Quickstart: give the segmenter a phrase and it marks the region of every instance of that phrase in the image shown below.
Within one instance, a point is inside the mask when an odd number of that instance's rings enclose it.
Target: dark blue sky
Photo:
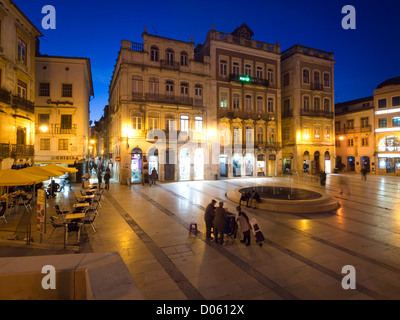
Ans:
[[[400,0],[369,0],[347,1],[338,0],[312,1],[274,1],[264,0],[256,1],[216,0],[212,1],[172,0],[166,1],[90,0],[13,0],[44,35],[40,50],[41,54],[87,57],[91,60],[95,97],[91,102],[91,120],[99,120],[102,115],[104,106],[108,104],[108,88],[119,49],[121,40],[129,40],[142,43],[141,35],[146,25],[149,33],[181,40],[189,41],[192,35],[195,43],[203,43],[213,23],[216,30],[229,33],[244,22],[254,31],[253,39],[273,43],[279,39],[282,51],[296,43],[335,53],[335,95],[336,103],[364,97],[371,95],[378,84],[389,78],[400,76]],[[41,12],[43,5],[53,5],[56,9],[56,30],[43,30],[41,26],[43,16]],[[344,16],[341,12],[343,5],[353,5],[356,10],[356,30],[344,30],[340,24]]]

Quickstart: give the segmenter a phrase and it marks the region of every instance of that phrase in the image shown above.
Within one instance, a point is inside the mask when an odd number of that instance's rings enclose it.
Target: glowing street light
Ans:
[[[42,133],[46,133],[48,130],[49,129],[48,126],[44,125],[43,124],[40,128],[40,130]]]

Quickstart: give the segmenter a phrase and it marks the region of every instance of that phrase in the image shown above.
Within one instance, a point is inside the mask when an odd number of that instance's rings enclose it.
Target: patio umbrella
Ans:
[[[50,168],[46,168],[37,166],[33,166],[31,167],[27,167],[20,170],[20,171],[27,172],[30,174],[32,174],[42,176],[47,176],[49,180],[50,177],[55,177],[60,176],[64,174],[65,173],[59,170],[55,170]]]
[[[78,172],[78,170],[74,168],[72,168],[61,166],[54,164],[49,164],[43,167],[45,169],[49,169],[54,170],[61,171],[65,173],[69,173]]]
[[[40,176],[32,174],[25,172],[21,172],[21,170],[5,169],[7,170],[0,170],[0,186],[4,186],[7,187],[6,196],[6,210],[8,210],[8,187],[12,186],[33,185],[48,180],[47,176]]]

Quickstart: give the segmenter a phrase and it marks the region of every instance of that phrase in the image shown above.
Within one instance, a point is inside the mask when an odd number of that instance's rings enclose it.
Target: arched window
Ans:
[[[173,66],[174,64],[174,52],[171,48],[167,48],[165,52],[165,55],[166,65]]]
[[[308,96],[304,96],[303,99],[303,109],[305,112],[309,112],[310,110],[310,97]]]
[[[324,99],[324,111],[326,112],[330,112],[330,100],[328,99]]]
[[[150,52],[150,60],[156,62],[160,61],[159,60],[159,50],[157,46],[153,45],[152,47],[151,45]]]
[[[186,51],[182,51],[180,55],[180,65],[183,66],[188,66],[188,53]]]

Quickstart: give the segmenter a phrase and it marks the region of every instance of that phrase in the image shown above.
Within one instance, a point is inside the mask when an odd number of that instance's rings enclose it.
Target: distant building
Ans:
[[[334,141],[334,54],[332,53],[303,46],[297,44],[284,51],[281,58],[282,86],[282,138],[283,148],[282,152],[283,162],[283,173],[294,171],[300,174],[318,174],[321,170],[331,174],[334,163],[335,148]]]
[[[90,60],[87,58],[65,57],[41,55],[36,58],[36,92],[35,115],[36,130],[35,153],[35,164],[41,164],[56,163],[62,165],[71,165],[75,163],[84,163],[89,156],[89,103],[94,94],[93,87]]]
[[[348,172],[354,172],[359,173],[364,166],[369,172],[377,174],[400,174],[400,77],[395,77],[387,80],[378,85],[374,91],[373,96],[336,104],[335,130],[336,132],[336,167]]]
[[[0,163],[0,169],[8,169],[14,164],[18,164],[32,163],[34,155],[35,127],[34,109],[35,93],[35,55],[37,50],[38,38],[42,36],[41,32],[37,29],[12,1],[4,1],[0,7],[0,24],[1,28],[0,47]]]
[[[336,104],[335,109],[335,114],[336,156],[335,167],[339,171],[360,173],[363,167],[369,172],[376,173],[375,152],[375,143],[374,132],[375,128],[374,105],[374,96],[368,97],[341,103]]]

